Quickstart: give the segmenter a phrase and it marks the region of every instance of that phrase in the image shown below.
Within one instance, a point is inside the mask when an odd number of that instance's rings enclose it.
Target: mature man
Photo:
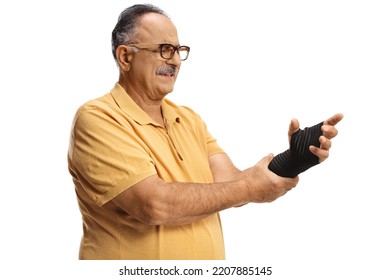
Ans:
[[[298,184],[298,178],[280,177],[267,168],[274,156],[267,155],[254,166],[243,171],[238,170],[207,130],[201,118],[189,108],[178,106],[165,98],[173,89],[182,61],[186,59],[191,48],[180,45],[175,26],[163,11],[151,5],[135,5],[122,12],[112,33],[112,51],[120,71],[119,80],[111,92],[80,107],[75,116],[72,130],[68,156],[69,170],[72,175],[83,220],[83,236],[80,247],[80,259],[224,259],[225,253],[219,211],[253,202],[270,202],[283,195]],[[338,134],[335,125],[343,118],[339,113],[323,123],[319,147],[309,146],[319,162],[327,159],[332,138]],[[289,137],[299,130],[299,123],[295,120],[290,123]]]

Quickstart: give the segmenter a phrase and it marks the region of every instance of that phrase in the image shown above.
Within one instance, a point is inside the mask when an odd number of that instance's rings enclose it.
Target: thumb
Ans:
[[[295,119],[292,119],[289,126],[288,135],[290,137],[296,132],[299,130],[300,125],[298,120],[294,118]]]
[[[270,162],[271,162],[274,157],[275,156],[271,153],[269,154],[261,159],[261,160],[256,163],[256,166],[263,165],[264,165],[268,166]]]
[[[268,163],[269,164],[272,160],[274,158],[274,154],[273,153],[269,153],[265,158],[267,164]]]

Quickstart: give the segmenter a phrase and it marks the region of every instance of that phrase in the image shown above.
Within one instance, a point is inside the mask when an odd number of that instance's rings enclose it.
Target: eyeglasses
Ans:
[[[182,62],[183,61],[187,59],[190,51],[190,47],[186,46],[176,46],[169,44],[163,43],[165,44],[157,44],[158,48],[158,50],[152,47],[157,45],[155,44],[127,44],[127,46],[134,47],[140,50],[145,50],[155,52],[160,52],[160,54],[163,59],[168,59],[166,60],[172,59],[176,51],[179,55]],[[147,46],[151,46],[150,48]]]

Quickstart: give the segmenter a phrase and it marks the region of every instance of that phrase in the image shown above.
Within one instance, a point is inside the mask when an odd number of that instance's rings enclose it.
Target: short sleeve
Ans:
[[[206,131],[207,143],[208,158],[209,157],[215,154],[221,153],[225,153],[223,149],[218,145],[217,141],[210,133],[205,126]]]
[[[128,188],[148,177],[156,173],[155,165],[150,155],[148,148],[135,132],[133,127],[122,122],[100,108],[90,108],[88,109],[80,109],[75,117],[72,130],[69,153],[69,167],[72,171],[73,175],[84,190],[99,206],[104,204]]]

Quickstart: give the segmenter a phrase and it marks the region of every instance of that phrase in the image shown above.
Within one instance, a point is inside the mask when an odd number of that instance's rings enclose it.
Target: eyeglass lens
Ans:
[[[172,45],[168,44],[162,44],[161,47],[161,56],[166,59],[171,59],[174,55],[174,54],[177,49],[181,60],[183,60],[187,59],[189,53],[187,47],[181,46],[177,48]]]

